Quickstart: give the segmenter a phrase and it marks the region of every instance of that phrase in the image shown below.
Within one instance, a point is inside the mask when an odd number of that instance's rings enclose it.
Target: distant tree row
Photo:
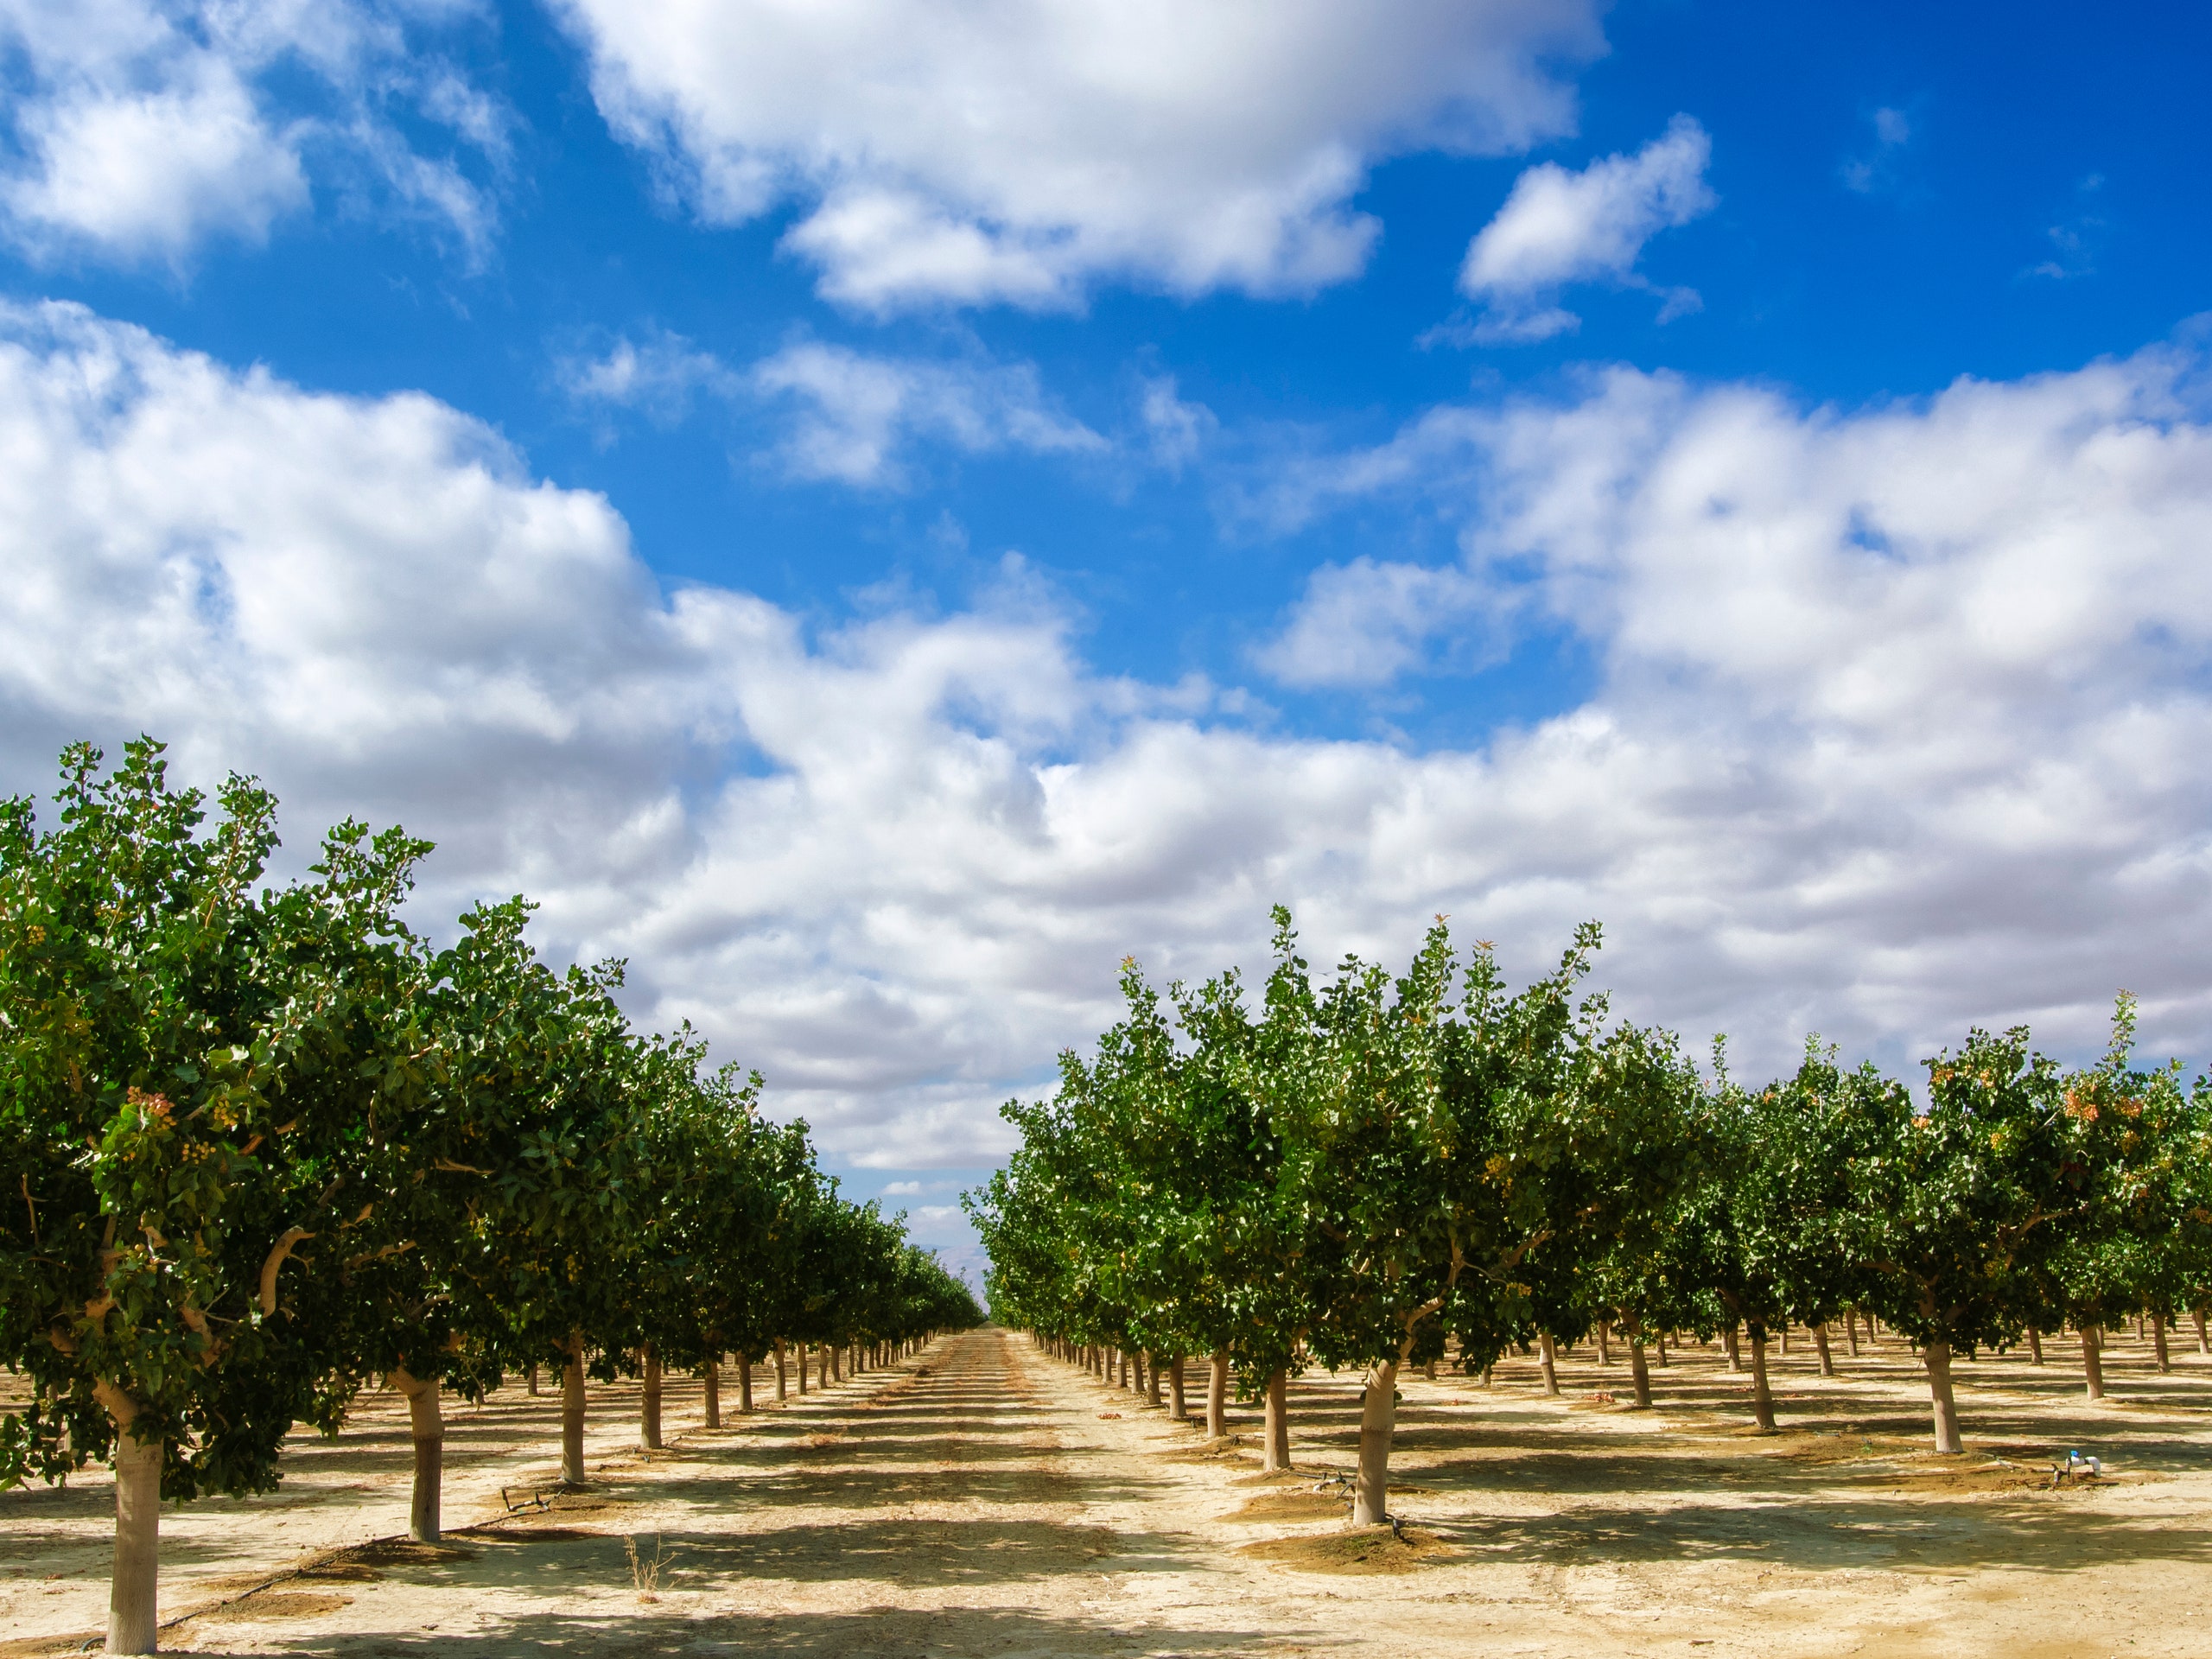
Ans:
[[[2077,1329],[2092,1395],[2101,1393],[2099,1332],[2137,1314],[2153,1321],[2162,1362],[2168,1325],[2212,1301],[2212,1087],[2133,1061],[2133,1004],[2123,995],[2104,1059],[2071,1072],[2030,1049],[2027,1032],[1974,1033],[1928,1065],[1925,1101],[1869,1065],[1848,1071],[1815,1042],[1794,1075],[1754,1090],[1693,1065],[1672,1033],[1611,1020],[1605,996],[1580,995],[1599,934],[1585,926],[1554,973],[1512,992],[1485,941],[1460,956],[1440,920],[1402,977],[1352,957],[1318,984],[1278,908],[1273,969],[1255,1007],[1235,971],[1160,994],[1125,963],[1126,1014],[1089,1055],[1065,1054],[1055,1098],[1004,1109],[1022,1139],[1007,1167],[967,1200],[991,1259],[986,1289],[994,1316],[1062,1350],[1132,1350],[1179,1378],[1180,1356],[1212,1357],[1209,1430],[1221,1433],[1224,1378],[1265,1404],[1264,1464],[1287,1464],[1285,1379],[1308,1363],[1365,1373],[1353,1523],[1383,1522],[1399,1370],[1444,1358],[1481,1372],[1508,1350],[1552,1351],[1599,1326],[1626,1340],[1638,1406],[1650,1403],[1646,1344],[1665,1331],[1747,1339],[1757,1423],[1774,1427],[1764,1356],[1770,1332],[1789,1321],[1815,1328],[1862,1309],[1913,1342],[1926,1368],[1938,1451],[1962,1450],[1951,1380],[1953,1359]]]
[[[296,1423],[334,1433],[362,1387],[382,1381],[410,1401],[415,1445],[414,1532],[438,1536],[442,1389],[476,1399],[509,1374],[550,1365],[563,1379],[563,1478],[581,1483],[587,1376],[643,1376],[645,1440],[658,1444],[661,1369],[703,1370],[710,1423],[719,1421],[719,1363],[736,1355],[742,1408],[751,1409],[751,1366],[787,1348],[819,1346],[830,1374],[981,1319],[965,1288],[873,1207],[846,1203],[815,1164],[804,1124],[773,1125],[758,1113],[759,1077],[708,1069],[697,1039],[636,1033],[614,1003],[620,966],[551,971],[527,944],[523,899],[472,909],[451,946],[434,949],[398,915],[427,843],[347,822],[327,836],[308,880],[261,886],[276,838],[275,799],[234,776],[214,802],[168,784],[159,745],[142,739],[111,774],[88,745],[64,754],[58,823],[41,829],[29,798],[0,807],[0,1361],[29,1379],[29,1407],[0,1418],[0,1488],[112,1461],[118,1503],[109,1651],[153,1651],[160,1501],[270,1488],[281,1442]]]

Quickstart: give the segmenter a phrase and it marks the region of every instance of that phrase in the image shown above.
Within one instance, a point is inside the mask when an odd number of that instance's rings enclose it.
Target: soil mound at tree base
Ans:
[[[1437,1535],[1419,1529],[1382,1526],[1268,1541],[1243,1546],[1238,1553],[1304,1572],[1356,1575],[1404,1573],[1418,1570],[1427,1561],[1447,1559],[1454,1553]]]

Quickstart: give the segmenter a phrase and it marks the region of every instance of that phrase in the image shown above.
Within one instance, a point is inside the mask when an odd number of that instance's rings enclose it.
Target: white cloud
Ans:
[[[1175,376],[1147,377],[1142,385],[1139,415],[1147,435],[1149,450],[1155,463],[1177,474],[1198,455],[1219,428],[1218,419],[1206,405],[1180,398]]]
[[[1280,682],[1295,687],[1368,687],[1386,684],[1426,663],[1433,639],[1450,636],[1461,667],[1489,666],[1503,655],[1503,622],[1513,596],[1460,569],[1437,569],[1361,557],[1346,565],[1316,571],[1282,632],[1254,654],[1256,664]]]
[[[1599,681],[1581,705],[1455,751],[1240,730],[1205,694],[1099,676],[1073,652],[1065,621],[1028,595],[937,620],[893,611],[815,636],[779,607],[722,588],[659,590],[603,499],[539,481],[487,429],[430,399],[317,397],[62,307],[5,315],[0,339],[0,769],[11,788],[44,788],[62,741],[168,734],[185,776],[254,770],[282,791],[294,860],[321,823],[355,810],[435,836],[426,914],[481,893],[532,893],[554,948],[631,959],[632,1006],[656,1024],[690,1015],[851,1161],[900,1171],[978,1162],[1004,1141],[992,1109],[1110,1018],[1116,963],[1132,950],[1162,978],[1256,958],[1271,899],[1296,905],[1318,960],[1350,947],[1402,956],[1438,910],[1533,968],[1586,915],[1609,923],[1605,976],[1637,1015],[1733,1033],[1745,1069],[1785,1064],[1807,1026],[1905,1063],[1977,1020],[2036,1020],[2050,1041],[2094,1045],[2114,988],[2144,995],[2152,1043],[2202,1054],[2212,1039],[2212,430],[2198,404],[2209,365],[2193,346],[1854,415],[1799,409],[1770,392],[1616,372],[1567,400],[1433,417],[1419,438],[1465,524],[1471,572],[1586,637]],[[1395,455],[1341,468],[1338,487],[1427,488],[1423,471]]]
[[[1580,320],[1554,302],[1560,288],[1592,279],[1646,287],[1634,269],[1646,243],[1662,230],[1683,226],[1712,209],[1717,200],[1704,180],[1710,156],[1710,139],[1697,121],[1678,114],[1662,136],[1635,154],[1608,156],[1576,172],[1548,162],[1523,171],[1496,217],[1471,240],[1459,279],[1462,292],[1489,308],[1474,332],[1478,340],[1534,340],[1576,328]],[[1692,289],[1673,289],[1667,292],[1660,321],[1697,308],[1700,301]]]
[[[687,415],[698,394],[728,398],[744,389],[744,378],[726,367],[715,354],[701,350],[685,337],[665,330],[650,330],[641,340],[620,336],[602,354],[563,357],[555,365],[555,379],[569,399],[588,410],[639,411],[660,424],[671,424]]]
[[[1153,0],[1098,6],[1063,0],[854,0],[801,7],[766,0],[660,6],[567,0],[558,9],[589,53],[599,105],[617,134],[656,158],[671,185],[711,221],[738,222],[794,201],[804,213],[787,245],[820,266],[826,296],[868,309],[936,302],[1069,306],[1097,278],[1128,279],[1189,295],[1224,287],[1260,294],[1306,291],[1361,270],[1378,226],[1348,205],[1374,160],[1422,149],[1507,154],[1572,130],[1573,97],[1550,67],[1586,61],[1604,48],[1591,0],[1387,0],[1353,9],[1325,0],[1217,0],[1200,7]]]
[[[1869,118],[1873,143],[1870,149],[1846,159],[1839,173],[1847,188],[1860,194],[1873,194],[1894,187],[1901,160],[1913,137],[1913,120],[1904,110],[1885,106],[1875,108]]]
[[[278,219],[308,207],[314,177],[339,196],[435,226],[479,264],[487,256],[497,213],[484,178],[504,167],[508,148],[506,111],[439,57],[433,43],[440,29],[472,16],[473,6],[409,5],[403,0],[295,0],[248,7],[199,0],[0,0],[0,85],[7,110],[0,133],[0,214],[16,245],[43,259],[83,251],[113,260],[179,262],[208,236],[262,240]],[[400,131],[397,115],[452,134],[446,154],[427,155]]]
[[[1049,407],[1033,365],[893,359],[809,341],[796,343],[753,366],[749,381],[758,394],[797,404],[800,411],[793,430],[774,450],[774,459],[793,476],[862,486],[895,486],[904,480],[899,452],[910,440],[930,439],[971,454],[1013,449],[1035,454],[1099,454],[1110,447],[1100,434]]]

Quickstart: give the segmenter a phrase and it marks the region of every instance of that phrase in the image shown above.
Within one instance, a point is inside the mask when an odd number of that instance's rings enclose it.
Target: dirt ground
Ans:
[[[640,1458],[631,1388],[594,1392],[591,1491],[517,1516],[501,1501],[551,1485],[557,1441],[556,1402],[509,1387],[479,1408],[449,1408],[446,1512],[453,1548],[432,1552],[404,1543],[408,1474],[404,1411],[391,1395],[368,1395],[340,1439],[296,1438],[277,1493],[171,1508],[162,1517],[164,1648],[193,1653],[372,1656],[593,1653],[883,1656],[1185,1656],[1324,1654],[1968,1656],[2212,1656],[2204,1569],[2212,1558],[2212,1365],[2184,1338],[2164,1376],[2133,1339],[2112,1339],[2107,1402],[2082,1400],[2077,1356],[1960,1364],[1967,1456],[1927,1453],[1925,1399],[1909,1352],[1885,1345],[1821,1380],[1803,1344],[1775,1365],[1784,1431],[1760,1437],[1744,1426],[1746,1385],[1713,1350],[1689,1350],[1655,1373],[1658,1408],[1629,1411],[1626,1367],[1579,1348],[1563,1360],[1561,1398],[1546,1397],[1529,1359],[1501,1364],[1488,1389],[1471,1378],[1408,1381],[1394,1471],[1404,1534],[1343,1531],[1343,1501],[1315,1488],[1352,1463],[1357,1380],[1311,1376],[1292,1391],[1295,1480],[1258,1480],[1253,1413],[1240,1412],[1241,1444],[1220,1445],[1004,1332],[988,1329],[943,1340],[921,1357],[740,1419],[703,1430],[696,1384],[671,1384],[671,1452]],[[61,1653],[96,1637],[104,1622],[112,1488],[99,1478],[0,1495],[0,1654]],[[2052,1491],[2048,1468],[2073,1447],[2104,1459],[2106,1481]]]

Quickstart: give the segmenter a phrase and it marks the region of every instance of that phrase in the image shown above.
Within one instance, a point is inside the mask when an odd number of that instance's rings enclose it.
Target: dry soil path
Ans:
[[[1920,1453],[1909,1355],[1870,1356],[1834,1383],[1778,1365],[1789,1433],[1767,1440],[1738,1432],[1741,1387],[1711,1353],[1684,1355],[1660,1376],[1662,1410],[1632,1414],[1603,1396],[1623,1379],[1578,1354],[1560,1399],[1541,1395],[1526,1363],[1501,1367],[1495,1386],[1409,1380],[1398,1465],[1418,1549],[1345,1548],[1333,1502],[1312,1487],[1351,1459],[1353,1381],[1314,1377],[1294,1392],[1300,1479],[1259,1481],[1249,1446],[1211,1446],[1144,1402],[995,1329],[946,1338],[920,1357],[705,1431],[694,1394],[671,1393],[671,1452],[640,1459],[627,1389],[594,1401],[594,1490],[538,1515],[508,1516],[498,1491],[550,1482],[555,1402],[509,1389],[450,1426],[447,1553],[385,1543],[405,1522],[404,1413],[372,1395],[338,1442],[298,1441],[277,1495],[173,1510],[164,1519],[164,1616],[205,1609],[165,1633],[168,1648],[206,1653],[540,1655],[550,1652],[876,1656],[1205,1656],[1257,1653],[2005,1656],[2212,1655],[2201,1595],[2212,1546],[2212,1368],[2126,1382],[2108,1408],[2069,1403],[2065,1375],[1992,1364],[1970,1376],[1964,1402],[1977,1452],[1949,1462]],[[0,1652],[55,1651],[99,1625],[110,1488],[97,1479],[0,1500]],[[2065,1440],[2100,1446],[2120,1477],[2101,1491],[2034,1491],[2036,1461]],[[665,1562],[644,1593],[631,1556]]]

